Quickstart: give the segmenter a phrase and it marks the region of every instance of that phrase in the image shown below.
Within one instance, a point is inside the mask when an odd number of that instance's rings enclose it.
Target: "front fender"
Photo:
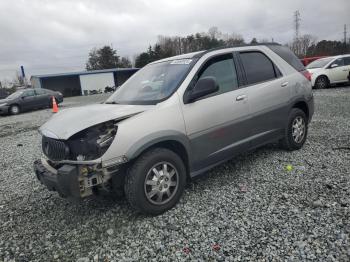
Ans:
[[[180,143],[185,149],[190,161],[190,144],[188,139],[186,135],[180,132],[171,130],[162,130],[164,131],[159,131],[148,135],[144,137],[143,137],[134,143],[126,153],[126,157],[129,159],[134,159],[136,158],[143,152],[154,145],[162,142],[173,141]]]

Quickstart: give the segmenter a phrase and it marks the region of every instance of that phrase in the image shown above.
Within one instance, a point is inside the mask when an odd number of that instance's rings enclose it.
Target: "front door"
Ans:
[[[182,105],[187,134],[190,139],[193,159],[193,163],[192,170],[197,171],[230,157],[241,150],[239,149],[244,146],[244,139],[249,136],[249,132],[247,128],[247,119],[249,116],[249,109],[247,97],[244,90],[238,89],[238,82],[236,70],[232,54],[227,54],[214,57],[208,60],[198,72],[190,86],[194,86],[197,79],[210,76],[215,77],[220,90],[215,93],[194,102]]]
[[[22,100],[20,104],[21,108],[24,110],[30,110],[35,108],[37,103],[36,99],[36,95],[34,91],[35,90],[29,89],[31,90],[25,90],[22,95],[21,100]]]
[[[348,81],[347,77],[348,77],[349,72],[347,68],[348,67],[344,65],[344,60],[343,58],[339,58],[332,62],[331,64],[328,68],[327,70],[329,70],[329,73],[328,73],[330,80],[331,83],[343,82]]]

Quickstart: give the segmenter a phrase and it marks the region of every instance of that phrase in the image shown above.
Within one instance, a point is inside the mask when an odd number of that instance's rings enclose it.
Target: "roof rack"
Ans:
[[[224,49],[226,49],[238,47],[242,47],[259,46],[277,45],[281,45],[281,44],[274,42],[263,42],[265,43],[248,44],[241,44],[226,46],[222,46],[206,50],[205,51],[194,56],[194,58],[199,58],[203,56],[205,54],[210,53],[208,52]]]

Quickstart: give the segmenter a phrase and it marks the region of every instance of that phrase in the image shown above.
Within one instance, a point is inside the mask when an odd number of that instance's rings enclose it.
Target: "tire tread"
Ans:
[[[144,207],[139,205],[137,187],[139,176],[138,172],[142,166],[146,165],[154,155],[174,155],[172,156],[179,159],[183,165],[181,158],[174,152],[168,149],[164,148],[154,148],[140,155],[128,170],[126,174],[124,186],[125,195],[128,201],[132,208],[138,212],[155,215],[162,213],[170,208],[166,208],[166,210],[162,211],[147,209]],[[178,172],[182,172],[179,169]],[[178,190],[184,190],[179,188]],[[185,170],[184,165],[183,168]]]

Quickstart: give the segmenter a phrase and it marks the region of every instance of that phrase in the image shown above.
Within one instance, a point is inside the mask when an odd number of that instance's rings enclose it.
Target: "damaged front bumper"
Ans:
[[[92,195],[100,189],[108,190],[108,184],[113,174],[118,171],[118,167],[106,169],[101,168],[99,164],[91,165],[64,164],[54,165],[44,158],[34,161],[34,170],[39,181],[47,187],[51,191],[57,191],[61,197],[83,198]]]

